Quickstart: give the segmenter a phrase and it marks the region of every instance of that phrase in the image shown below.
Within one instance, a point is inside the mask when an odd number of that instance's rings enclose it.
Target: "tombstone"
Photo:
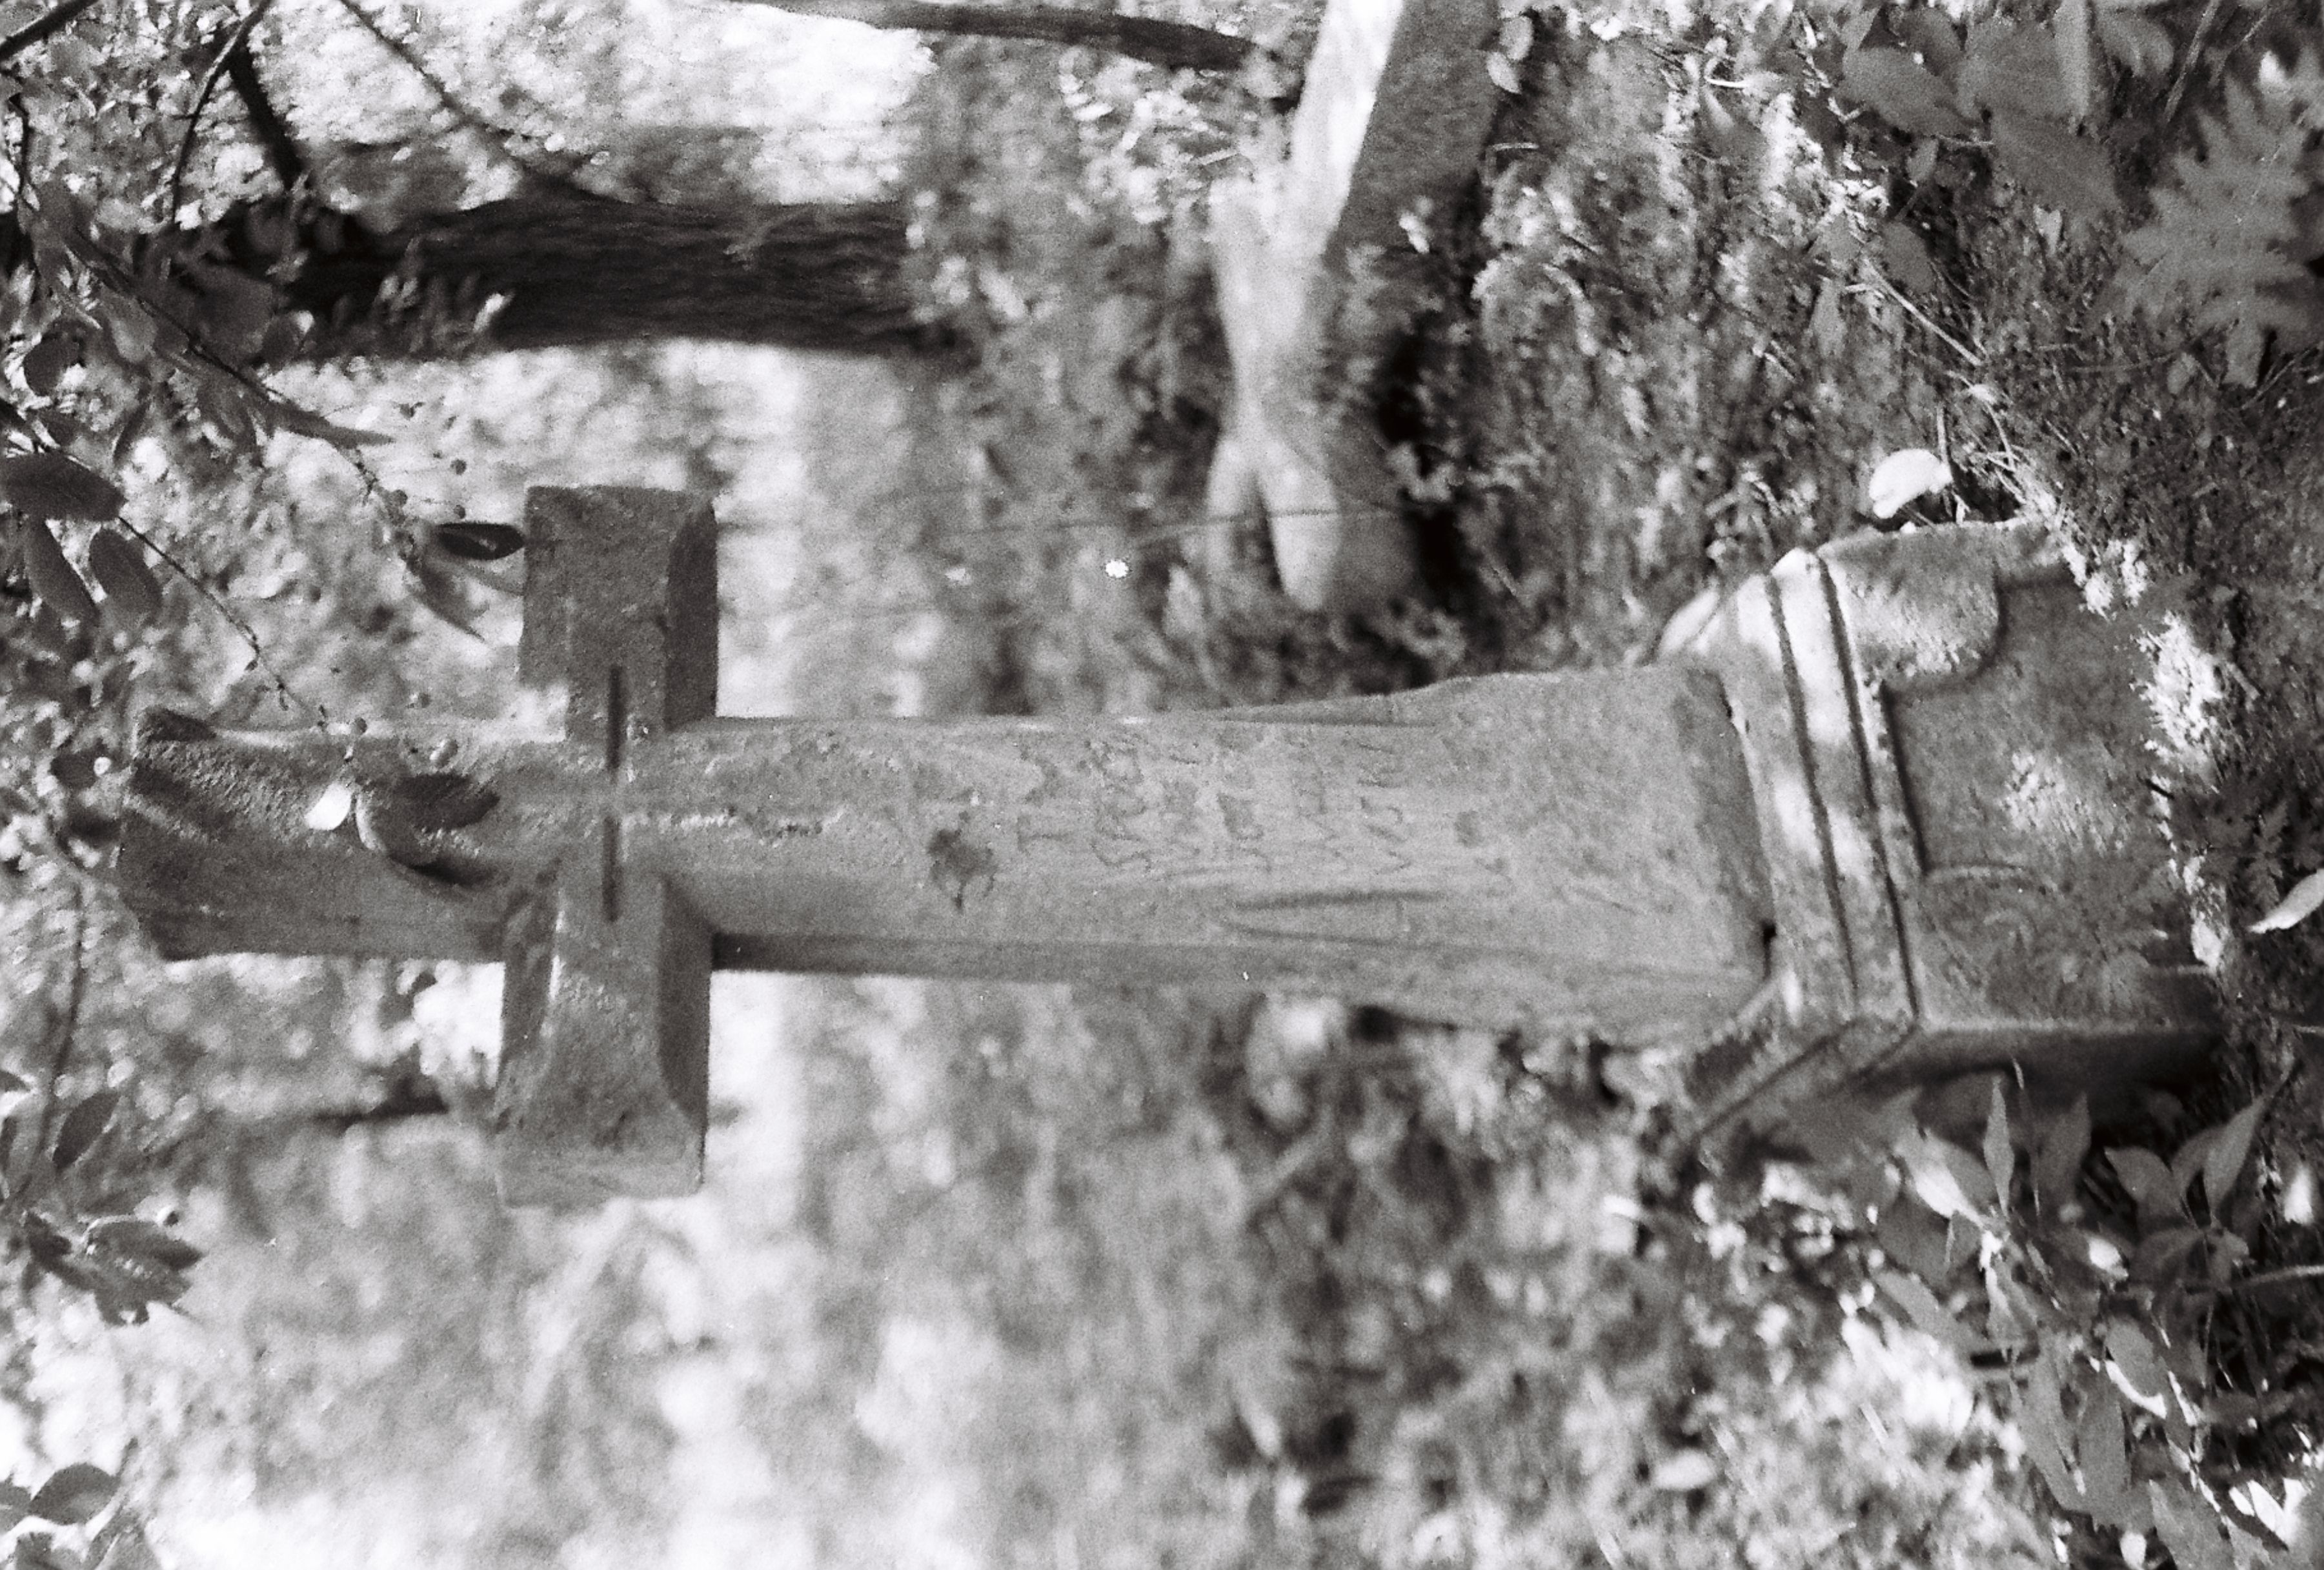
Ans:
[[[503,1194],[520,1204],[689,1192],[702,1178],[709,972],[721,967],[1155,985],[1209,982],[1339,995],[1438,1019],[1705,1051],[1695,1112],[1705,1127],[1746,1104],[1793,1104],[1866,1076],[1912,1076],[2015,1062],[2070,1074],[2136,1070],[2200,1042],[2207,1016],[2199,976],[2135,900],[2163,867],[2161,836],[2143,812],[2124,631],[2087,616],[2034,535],[1948,530],[1794,557],[1741,593],[1686,661],[1602,673],[1481,677],[1395,696],[1147,718],[816,721],[715,716],[716,564],[707,504],[667,492],[541,489],[530,497],[521,679],[564,696],[558,734],[448,727],[417,734],[224,732],[161,711],[140,722],[119,869],[124,896],[168,957],[239,951],[499,961],[505,965],[503,1062],[494,1115]]]
[[[1234,381],[1231,408],[1213,463],[1207,503],[1216,531],[1231,537],[1232,522],[1264,517],[1285,591],[1307,608],[1357,611],[1410,589],[1416,571],[1395,479],[1363,408],[1338,402],[1323,380],[1380,363],[1410,327],[1419,285],[1419,258],[1404,222],[1447,213],[1473,178],[1499,94],[1484,70],[1501,21],[1496,0],[1329,0],[1284,151],[1253,152],[1250,176],[1217,182],[1210,192],[1213,266]],[[1213,559],[1226,554],[1226,539],[1213,538]]]

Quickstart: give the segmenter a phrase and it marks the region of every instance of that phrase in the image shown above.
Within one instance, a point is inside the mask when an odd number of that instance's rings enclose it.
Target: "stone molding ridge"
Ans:
[[[1757,805],[1775,915],[1770,986],[1756,1014],[1701,1057],[1690,1072],[1698,1123],[1706,1131],[1749,1107],[1793,1104],[1870,1070],[1906,1043],[1917,1014],[1878,803],[1895,793],[1872,782],[1877,746],[1867,743],[1865,720],[1826,571],[1814,554],[1797,550],[1736,592],[1682,657],[1716,669],[1724,681]]]

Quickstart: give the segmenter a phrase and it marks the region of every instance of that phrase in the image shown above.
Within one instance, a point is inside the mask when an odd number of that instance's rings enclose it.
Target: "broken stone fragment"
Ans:
[[[1365,379],[1411,328],[1425,279],[1412,233],[1428,212],[1449,210],[1475,173],[1499,94],[1485,69],[1500,24],[1495,0],[1330,0],[1285,151],[1253,150],[1250,175],[1215,184],[1209,199],[1213,272],[1233,373],[1232,404],[1207,491],[1213,528],[1206,553],[1214,569],[1231,559],[1233,531],[1265,523],[1284,592],[1306,608],[1346,613],[1377,608],[1415,587],[1417,563],[1398,488],[1368,407],[1368,388],[1328,385],[1335,378]]]

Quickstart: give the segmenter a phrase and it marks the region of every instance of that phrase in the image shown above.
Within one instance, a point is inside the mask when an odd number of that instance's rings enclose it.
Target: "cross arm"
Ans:
[[[608,807],[519,909],[503,944],[503,1057],[494,1110],[503,1194],[513,1203],[588,1203],[615,1193],[650,1196],[688,1193],[700,1186],[707,1113],[707,1016],[712,932],[658,872],[632,867],[612,794],[633,767],[632,746],[715,712],[718,622],[715,531],[708,502],[669,492],[595,488],[533,490],[527,498],[528,577],[519,672],[526,684],[566,688],[566,737],[595,752],[609,797]]]

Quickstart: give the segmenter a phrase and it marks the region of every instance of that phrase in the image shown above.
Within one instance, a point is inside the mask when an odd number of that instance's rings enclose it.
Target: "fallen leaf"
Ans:
[[[326,787],[310,805],[302,818],[307,827],[319,833],[332,833],[346,822],[354,807],[355,796],[353,787],[346,781],[337,780]]]
[[[1826,279],[1822,284],[1811,314],[1810,329],[1817,346],[1827,357],[1838,358],[1846,347],[1846,327],[1840,308],[1841,290],[1837,279]]]
[[[2324,869],[2301,878],[2273,908],[2249,926],[2247,931],[2254,934],[2286,929],[2300,923],[2324,904]]]
[[[436,858],[421,830],[410,821],[409,808],[392,792],[366,789],[355,792],[354,815],[360,841],[370,850],[409,868],[429,864]]]
[[[1945,461],[1928,449],[1916,448],[1898,450],[1886,456],[1876,466],[1866,487],[1868,505],[1875,517],[1886,520],[1918,498],[1945,489],[1952,484],[1953,475]]]
[[[341,425],[289,401],[272,400],[266,411],[274,423],[284,430],[346,447],[383,445],[395,439],[386,434]]]

